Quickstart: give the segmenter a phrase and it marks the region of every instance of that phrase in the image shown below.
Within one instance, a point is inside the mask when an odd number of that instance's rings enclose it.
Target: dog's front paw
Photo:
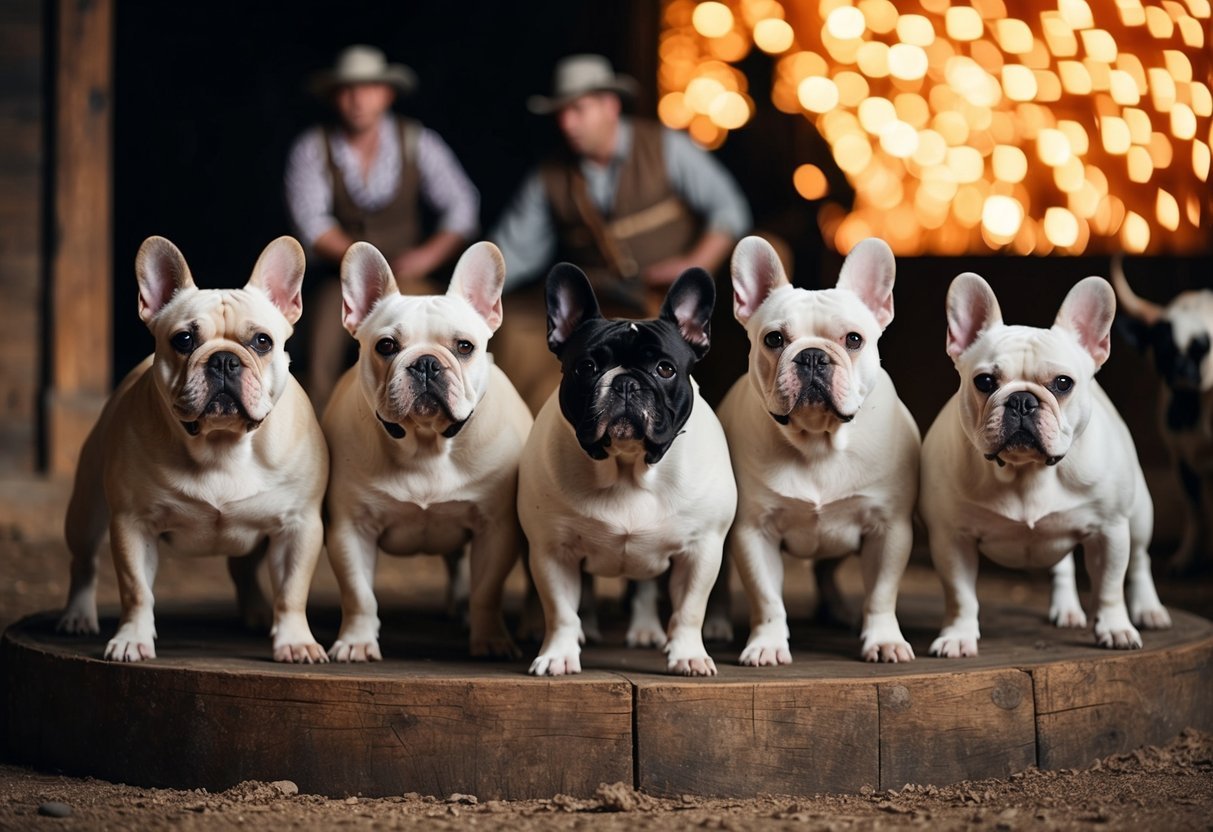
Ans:
[[[627,647],[664,647],[667,642],[667,636],[659,620],[633,620],[627,631],[626,638]]]
[[[360,641],[337,639],[329,650],[327,655],[328,659],[337,662],[365,662],[382,660],[382,656],[377,639],[371,639]]]
[[[156,657],[154,645],[155,632],[132,624],[124,624],[119,629],[115,636],[108,642],[104,656],[106,660],[125,662],[136,662]]]
[[[72,634],[94,635],[100,632],[95,605],[90,607],[82,604],[69,603],[56,624],[56,631]]]
[[[665,650],[667,657],[667,671],[673,674],[688,676],[713,676],[717,674],[717,669],[713,660],[707,653],[700,635],[697,632],[693,634],[676,634],[667,644]]]
[[[739,665],[755,667],[790,664],[792,661],[786,627],[766,627],[759,625],[751,634],[739,658]]]
[[[915,656],[912,648],[902,635],[899,625],[893,614],[873,614],[865,617],[865,625],[861,634],[861,656],[865,662],[889,662],[893,663],[914,661]]]
[[[932,656],[948,658],[974,657],[978,655],[978,643],[980,636],[978,628],[975,624],[956,624],[944,627],[939,636],[933,642],[929,651]]]
[[[1084,628],[1088,625],[1086,615],[1081,606],[1076,599],[1072,602],[1062,602],[1054,601],[1049,612],[1049,621],[1059,628]]]
[[[1094,631],[1097,644],[1102,647],[1113,649],[1139,649],[1143,646],[1140,634],[1130,621],[1126,610],[1123,607],[1102,611],[1096,615]]]
[[[276,644],[273,649],[273,657],[275,662],[311,664],[327,663],[329,659],[322,646],[315,641],[307,642]]]
[[[1172,620],[1168,611],[1161,604],[1136,606],[1130,603],[1130,615],[1132,623],[1139,628],[1153,630],[1169,629],[1172,625]]]
[[[528,671],[531,675],[542,676],[559,676],[580,673],[581,669],[578,652],[574,651],[561,654],[549,653],[543,653],[533,661]]]

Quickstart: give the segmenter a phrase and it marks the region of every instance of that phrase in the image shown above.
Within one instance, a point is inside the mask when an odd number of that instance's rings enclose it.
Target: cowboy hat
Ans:
[[[417,77],[413,70],[402,64],[389,64],[382,50],[371,46],[357,44],[346,47],[339,53],[333,67],[317,73],[312,79],[311,86],[314,92],[320,95],[326,95],[340,85],[363,83],[385,83],[395,87],[400,92],[406,94],[414,91],[417,86]]]
[[[638,83],[629,76],[615,73],[609,61],[601,55],[589,54],[578,54],[565,57],[556,64],[553,79],[553,93],[551,97],[537,95],[529,96],[526,107],[532,112],[541,115],[555,112],[579,97],[593,92],[608,91],[629,97],[635,96],[638,90]]]

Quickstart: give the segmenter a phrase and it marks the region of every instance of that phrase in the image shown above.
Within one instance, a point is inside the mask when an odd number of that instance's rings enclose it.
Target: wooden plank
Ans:
[[[1037,726],[1040,768],[1051,769],[1084,766],[1098,758],[1149,744],[1164,744],[1187,727],[1213,731],[1213,640],[1207,638],[1199,643],[1158,651],[1111,653],[1100,662],[1068,662],[1046,665],[1033,671],[1037,712]]]
[[[637,786],[649,793],[668,796],[689,794],[749,797],[762,793],[805,794],[858,790],[863,784],[875,785],[879,778],[876,686],[863,682],[717,684],[691,681],[639,682],[636,699]]]
[[[439,675],[409,672],[405,662],[388,661],[371,666],[285,667],[257,660],[188,667],[176,661],[123,665],[38,648],[13,638],[11,629],[0,646],[9,752],[29,763],[141,785],[224,789],[246,779],[292,779],[307,794],[380,796],[415,792],[443,796],[456,792],[488,799],[542,798],[560,794],[590,796],[601,782],[632,781],[632,691],[626,682],[603,673],[558,680],[530,679],[519,667],[450,661]]]
[[[78,451],[111,386],[112,201],[111,195],[113,0],[68,0],[58,3],[58,58],[56,84],[55,189],[52,290],[53,338],[52,390],[47,399],[49,464],[52,473],[66,475],[74,470]]]
[[[1034,707],[1031,675],[1019,670],[1007,669],[909,678],[879,685],[880,761],[880,785],[882,789],[899,788],[907,783],[945,784],[962,780],[1005,776],[1036,764]]]

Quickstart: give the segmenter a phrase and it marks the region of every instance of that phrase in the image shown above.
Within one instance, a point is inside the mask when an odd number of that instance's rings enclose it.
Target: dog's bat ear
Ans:
[[[741,240],[734,249],[730,264],[733,292],[734,317],[744,326],[770,293],[778,287],[789,284],[789,280],[775,249],[767,240],[757,236],[750,236]]]
[[[710,346],[711,319],[715,301],[715,287],[711,276],[704,269],[696,267],[684,271],[671,287],[663,303],[659,317],[675,324],[683,338],[694,350],[698,359],[703,359]]]
[[[506,266],[500,250],[491,242],[483,241],[470,246],[461,256],[455,268],[447,294],[465,299],[487,323],[491,331],[495,332],[501,324],[503,317],[502,301],[501,297],[506,273]]]
[[[190,270],[180,250],[168,239],[152,235],[143,242],[137,254],[135,268],[139,291],[139,317],[147,324],[167,304],[178,290],[195,286]]]
[[[1002,322],[1002,314],[997,299],[988,283],[976,273],[967,272],[959,275],[952,281],[948,291],[946,305],[948,326],[946,348],[947,353],[955,360],[969,348],[983,332]]]
[[[304,252],[297,240],[289,236],[281,236],[267,245],[257,260],[247,286],[261,289],[293,326],[302,314],[302,285],[306,263]]]
[[[600,308],[588,278],[581,269],[571,263],[563,262],[555,265],[549,273],[546,282],[547,334],[549,349],[559,357],[573,332],[584,322],[601,316]]]
[[[381,252],[370,243],[359,241],[350,246],[343,257],[340,270],[343,305],[342,320],[346,330],[355,335],[374,307],[383,297],[398,293],[398,288],[390,267]]]
[[[836,288],[849,290],[859,297],[875,316],[882,331],[892,320],[894,315],[893,288],[895,276],[895,260],[892,250],[885,241],[874,237],[863,240],[854,246],[844,261]]]
[[[1074,334],[1081,345],[1093,358],[1097,368],[1105,363],[1110,353],[1110,332],[1115,313],[1116,301],[1114,291],[1107,281],[1100,277],[1092,276],[1083,279],[1071,289],[1064,300],[1055,320],[1054,327],[1066,330]]]

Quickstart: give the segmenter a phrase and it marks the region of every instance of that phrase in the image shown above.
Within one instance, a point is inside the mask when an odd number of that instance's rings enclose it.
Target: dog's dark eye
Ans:
[[[192,352],[196,346],[194,338],[191,332],[187,331],[181,331],[173,336],[170,341],[173,348],[180,353],[184,354],[188,354]]]
[[[847,350],[854,351],[860,350],[864,343],[864,339],[859,333],[851,332],[845,336],[845,345]]]
[[[978,374],[974,379],[974,384],[977,390],[985,394],[993,393],[998,387],[997,381],[993,375],[986,373]]]
[[[784,339],[782,333],[777,331],[770,332],[764,337],[763,342],[766,347],[773,349],[778,349],[784,347]]]
[[[254,350],[261,354],[266,354],[273,348],[273,342],[270,336],[265,333],[259,333],[253,337],[252,346]]]
[[[1062,375],[1058,375],[1053,381],[1053,388],[1055,392],[1064,394],[1069,392],[1074,387],[1074,382],[1072,378]]]
[[[456,350],[460,356],[469,356],[474,350],[474,345],[470,341],[461,339],[456,342]]]
[[[399,352],[400,348],[395,339],[388,337],[380,339],[376,344],[375,349],[378,354],[385,356],[390,356]]]
[[[591,359],[584,359],[576,365],[574,372],[578,377],[585,378],[592,376],[596,371],[596,363]]]
[[[659,376],[664,379],[671,379],[676,373],[676,368],[670,361],[661,361],[656,366],[656,371]]]

